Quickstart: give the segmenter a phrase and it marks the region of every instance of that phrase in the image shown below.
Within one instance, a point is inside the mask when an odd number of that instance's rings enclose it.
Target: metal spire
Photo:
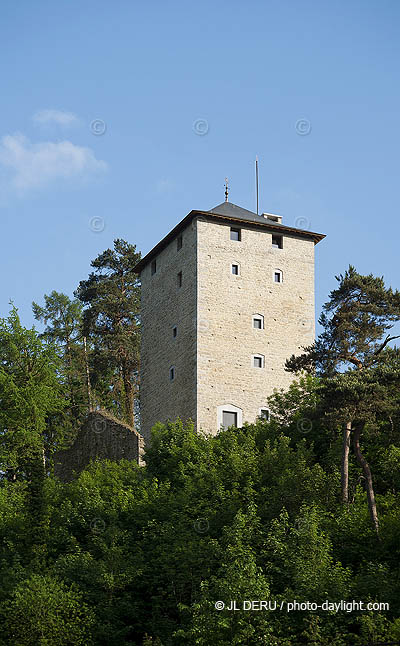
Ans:
[[[256,156],[255,166],[256,178],[256,210],[257,216],[259,213],[259,188],[258,169],[258,156]]]
[[[226,176],[225,181],[225,202],[228,202],[228,179]]]

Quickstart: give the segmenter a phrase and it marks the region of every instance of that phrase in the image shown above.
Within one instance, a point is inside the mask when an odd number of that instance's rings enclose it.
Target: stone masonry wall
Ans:
[[[141,432],[148,441],[152,426],[159,421],[175,420],[179,415],[183,421],[196,418],[196,306],[197,292],[196,287],[197,271],[196,226],[189,225],[182,233],[182,247],[178,251],[176,238],[156,256],[157,269],[155,274],[151,274],[151,262],[146,265],[141,273],[142,291],[141,317],[142,321],[141,379]],[[170,382],[169,371],[171,366],[175,366],[175,380]],[[182,271],[182,287],[177,286],[177,273]],[[177,326],[177,336],[173,336],[173,326]]]
[[[134,461],[141,465],[143,464],[142,457],[144,450],[144,439],[140,434],[122,422],[115,419],[107,413],[100,411],[89,413],[87,420],[80,430],[76,439],[71,448],[55,453],[55,475],[64,482],[70,481],[73,477],[74,471],[78,474],[88,465],[91,460],[100,459],[108,459],[114,461],[125,459]]]
[[[212,433],[217,433],[217,407],[226,404],[237,406],[243,410],[243,421],[254,422],[261,407],[266,407],[268,397],[275,388],[287,388],[294,376],[284,370],[284,361],[294,353],[299,353],[301,346],[312,344],[315,335],[314,276],[314,241],[284,234],[282,250],[272,247],[272,234],[246,223],[241,226],[241,241],[230,241],[230,225],[203,218],[198,218],[198,283],[197,306],[198,310],[197,377],[197,427]],[[265,355],[265,368],[253,368],[252,354]],[[264,329],[253,329],[252,314],[264,315]],[[279,284],[274,282],[274,269],[282,270],[283,282]],[[231,263],[240,263],[240,276],[231,275]]]

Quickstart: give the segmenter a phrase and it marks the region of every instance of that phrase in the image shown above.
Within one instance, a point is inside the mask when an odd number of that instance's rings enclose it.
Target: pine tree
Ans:
[[[91,264],[95,271],[90,274],[88,279],[80,282],[75,295],[85,307],[83,314],[83,334],[89,337],[94,347],[95,360],[92,366],[96,383],[101,384],[103,374],[112,374],[112,389],[114,399],[117,403],[120,415],[129,425],[134,426],[135,401],[138,390],[138,380],[140,356],[140,322],[139,318],[140,298],[139,280],[134,268],[140,258],[140,253],[136,252],[136,247],[121,239],[115,239],[114,248],[105,250]]]
[[[302,370],[315,371],[325,378],[322,387],[325,393],[326,407],[331,409],[342,422],[344,428],[341,473],[342,502],[348,503],[348,462],[351,436],[353,432],[353,446],[356,457],[365,477],[368,502],[372,523],[378,534],[378,519],[370,467],[361,450],[360,440],[364,426],[391,405],[393,384],[398,381],[398,371],[388,360],[389,343],[400,337],[389,333],[394,323],[400,320],[400,292],[386,287],[382,277],[360,275],[351,264],[344,275],[336,276],[339,286],[330,293],[330,299],[323,307],[319,322],[324,329],[314,344],[304,349],[305,353],[297,357],[293,356],[286,362],[286,369],[295,372]]]

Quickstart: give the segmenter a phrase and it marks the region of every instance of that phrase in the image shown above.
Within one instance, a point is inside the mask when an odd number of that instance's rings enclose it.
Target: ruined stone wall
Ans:
[[[89,413],[86,421],[80,430],[74,444],[68,449],[56,453],[54,461],[55,467],[55,475],[61,480],[68,483],[73,477],[75,471],[77,475],[88,465],[91,460],[100,459],[106,459],[114,461],[125,459],[134,461],[141,465],[143,464],[142,458],[144,450],[144,440],[142,436],[124,423],[117,420],[105,412],[97,411]]]

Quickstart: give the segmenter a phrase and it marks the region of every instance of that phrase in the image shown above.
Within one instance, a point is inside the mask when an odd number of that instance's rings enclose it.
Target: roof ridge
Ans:
[[[140,273],[145,265],[181,231],[195,218],[199,216],[203,218],[209,217],[229,221],[251,225],[262,226],[263,228],[268,227],[274,231],[285,232],[289,234],[299,235],[313,239],[315,244],[326,237],[324,234],[320,234],[313,231],[298,228],[275,221],[228,202],[224,202],[208,211],[198,210],[192,210],[140,260],[134,268],[135,272]]]

